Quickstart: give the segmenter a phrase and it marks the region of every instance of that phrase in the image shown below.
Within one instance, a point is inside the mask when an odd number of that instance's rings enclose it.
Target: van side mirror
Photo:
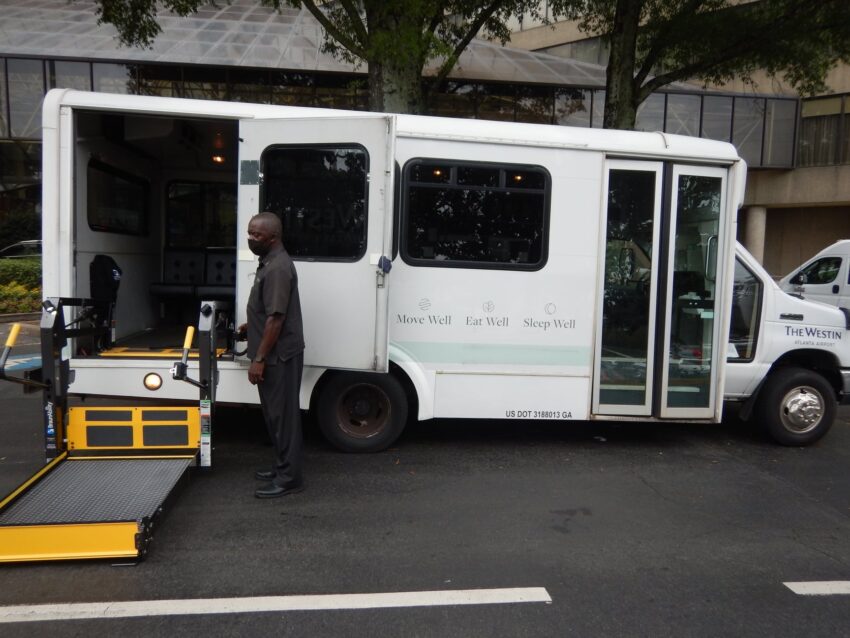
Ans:
[[[807,281],[807,276],[802,272],[800,272],[790,279],[789,283],[795,285],[804,285]]]

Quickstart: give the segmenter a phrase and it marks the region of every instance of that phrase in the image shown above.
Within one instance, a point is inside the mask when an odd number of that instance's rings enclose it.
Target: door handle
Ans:
[[[839,286],[837,285],[833,285],[832,288],[832,293],[834,294],[838,294],[839,292]]]

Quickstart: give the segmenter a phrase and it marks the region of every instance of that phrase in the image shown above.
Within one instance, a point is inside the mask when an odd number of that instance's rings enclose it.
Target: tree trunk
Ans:
[[[422,66],[414,62],[402,63],[395,63],[389,61],[382,63],[369,63],[369,80],[370,110],[382,112],[420,114],[424,109],[424,96],[422,88]]]
[[[635,83],[636,48],[641,8],[644,0],[618,0],[612,30],[610,34],[610,53],[606,73],[606,92],[603,127],[610,128],[634,130],[636,118],[638,92]]]

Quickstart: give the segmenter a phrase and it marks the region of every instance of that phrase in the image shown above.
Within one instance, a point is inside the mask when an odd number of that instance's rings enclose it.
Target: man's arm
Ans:
[[[267,316],[262,337],[255,356],[251,363],[248,371],[249,381],[254,385],[263,380],[263,374],[265,367],[265,358],[274,349],[279,337],[284,323],[285,315],[278,313]]]

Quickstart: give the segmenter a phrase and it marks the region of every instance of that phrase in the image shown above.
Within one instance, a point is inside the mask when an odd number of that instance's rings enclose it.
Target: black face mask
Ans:
[[[268,252],[268,246],[267,246],[260,242],[255,240],[249,239],[248,241],[248,245],[251,252],[260,257],[265,256]]]

